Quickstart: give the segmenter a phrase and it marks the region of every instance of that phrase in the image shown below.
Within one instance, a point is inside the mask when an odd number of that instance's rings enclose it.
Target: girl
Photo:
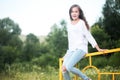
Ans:
[[[100,49],[95,40],[89,31],[89,26],[85,18],[82,10],[79,6],[75,4],[76,5],[72,5],[69,11],[69,14],[71,21],[68,25],[67,27],[68,35],[68,46],[69,48],[66,53],[64,57],[63,57],[64,59],[62,67],[62,71],[64,79],[67,80],[71,80],[69,74],[69,72],[73,72],[72,73],[77,75],[83,79],[84,80],[93,80],[89,78],[79,70],[78,69],[74,67],[76,63],[80,61],[85,55],[87,52],[88,54],[88,43],[89,41],[93,48],[95,47],[98,51],[104,51],[104,49]]]

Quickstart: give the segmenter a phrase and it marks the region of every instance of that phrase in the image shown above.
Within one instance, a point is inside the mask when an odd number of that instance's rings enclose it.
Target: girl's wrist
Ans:
[[[100,46],[96,45],[96,49],[100,52],[102,51],[102,52],[106,50],[109,50],[107,49],[102,49],[98,47]]]
[[[98,45],[94,46],[96,47],[97,51],[101,51],[101,50]]]

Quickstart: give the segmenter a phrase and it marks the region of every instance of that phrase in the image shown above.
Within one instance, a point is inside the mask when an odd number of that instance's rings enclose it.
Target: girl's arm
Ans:
[[[98,45],[96,41],[89,31],[87,29],[85,25],[85,23],[83,23],[82,29],[83,27],[84,34],[89,42],[91,43],[92,47],[97,49],[99,51],[104,51],[108,49],[101,49]]]
[[[95,47],[99,52],[103,52],[104,51],[108,49],[101,49],[97,44]]]

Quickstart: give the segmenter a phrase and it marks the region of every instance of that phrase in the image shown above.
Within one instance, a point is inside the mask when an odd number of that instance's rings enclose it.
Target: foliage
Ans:
[[[21,62],[24,63],[25,68],[31,69],[29,67],[25,67],[27,66],[36,65],[42,68],[46,68],[47,66],[51,66],[57,68],[58,68],[58,64],[59,58],[63,57],[67,49],[68,43],[67,36],[67,32],[66,28],[67,24],[65,20],[61,20],[60,25],[55,24],[51,27],[51,31],[50,32],[46,37],[46,38],[43,43],[42,41],[40,44],[40,42],[36,35],[35,35],[31,33],[26,36],[27,37],[25,41],[23,43],[19,37],[20,33],[21,35],[21,30],[19,27],[19,25],[9,18],[3,18],[5,19],[0,19],[0,70],[4,70],[7,68],[4,66],[8,65],[12,65],[12,64]],[[97,22],[92,26],[91,31],[91,32],[98,44],[99,44],[100,48],[105,48],[110,49],[120,47],[120,36],[119,38],[120,33],[120,29],[119,25],[120,21],[120,1],[118,0],[106,0],[106,2],[103,9],[103,17],[100,17],[98,22]],[[119,53],[117,54],[110,55],[112,54],[101,56],[94,58],[94,65],[99,66],[102,68],[108,65],[107,63],[109,63],[110,66],[119,67],[119,57],[120,57]],[[88,59],[83,59],[81,62],[80,66],[83,67],[87,65],[88,63],[87,64]],[[89,52],[93,52],[97,50],[95,49],[93,49],[89,44]],[[26,63],[30,63],[30,65],[25,65]],[[104,65],[103,63],[104,61]]]
[[[40,66],[29,64],[31,63],[16,63],[12,64],[10,67],[10,65],[6,65],[6,71],[4,73],[0,73],[0,80],[57,80],[59,77],[59,70],[54,68],[55,67],[47,66],[45,67],[47,68],[41,68]],[[98,75],[95,69],[87,69],[85,72],[85,74],[92,78],[93,80],[97,80],[98,76]],[[119,69],[110,66],[106,66],[106,67],[100,69],[101,72],[120,72],[120,68],[117,68]],[[108,75],[103,76],[105,75],[101,75],[101,79],[104,80],[111,80],[111,75],[107,76]],[[120,76],[116,76],[115,74],[115,79],[118,80],[120,79]],[[69,75],[73,76],[75,75],[71,74]],[[81,80],[80,78],[79,80]]]
[[[104,67],[109,65],[109,59],[105,57],[107,56],[96,56],[98,57],[94,57],[93,60],[93,65],[97,67],[98,68],[104,68]]]
[[[105,48],[109,48],[107,49],[111,48],[110,44],[108,43],[110,40],[110,36],[105,32],[103,28],[102,28],[96,24],[97,25],[92,26],[91,31],[92,34],[95,39],[100,47]],[[89,52],[93,52],[97,50],[95,49],[93,49],[89,44]],[[111,42],[110,41],[110,43],[111,43]]]
[[[95,23],[92,28],[93,30],[92,29],[92,33],[95,37],[95,38],[97,41],[100,47],[103,48],[111,49],[120,47],[120,39],[119,34],[120,36],[120,30],[119,32],[120,28],[119,26],[120,22],[120,0],[106,0],[106,2],[103,8],[103,17],[100,18],[99,21]],[[101,66],[106,66],[107,62],[108,59],[108,61],[110,66],[114,66],[118,67],[119,65],[119,60],[120,62],[119,57],[120,57],[119,53],[117,54],[113,54],[105,55],[106,59],[103,60],[105,60],[103,65]],[[94,62],[96,62],[95,64],[97,65],[102,64],[102,59],[99,60],[99,59]],[[89,47],[90,51],[96,51],[90,48],[92,47]],[[98,28],[96,27],[96,28],[94,26],[98,25],[99,26]],[[94,28],[95,28],[94,30],[93,28]]]
[[[89,59],[87,58],[83,58],[78,64],[79,68],[82,69],[88,65],[89,63]]]
[[[0,29],[5,30],[12,35],[13,34],[19,35],[21,33],[21,29],[20,29],[18,24],[14,23],[14,21],[9,18],[5,18],[1,20],[0,21]]]
[[[31,34],[28,34],[24,45],[23,48],[23,54],[20,56],[22,56],[22,60],[25,61],[31,61],[32,59],[33,58],[39,56],[40,52],[40,45],[39,40],[34,34],[30,33]]]
[[[55,58],[52,64],[54,64],[58,66],[58,59],[64,55],[66,51],[67,47],[67,43],[68,45],[67,40],[67,35],[66,37],[67,33],[66,28],[66,22],[64,20],[61,22],[61,26],[59,26],[55,24],[52,26],[51,31],[48,36],[47,40],[48,44],[47,44],[49,47],[50,53],[48,54],[50,54],[55,57]]]
[[[104,20],[103,18],[104,27],[105,31],[110,35],[113,40],[117,40],[120,39],[119,34],[120,36],[120,30],[119,32],[120,28],[119,26],[120,24],[120,0],[106,0],[106,4],[104,6],[103,10]]]
[[[21,30],[18,25],[19,24],[14,23],[14,21],[12,21],[12,20],[8,18],[3,18],[5,19],[1,19],[0,22],[0,63],[1,61],[0,66],[0,70],[4,69],[5,64],[12,64],[17,58],[17,57],[21,52],[22,45],[22,41],[20,40],[19,36],[21,32]]]
[[[56,66],[55,62],[56,64],[55,58],[56,60],[55,56],[54,56],[50,54],[42,54],[40,57],[32,59],[32,64],[34,64],[42,67],[43,68],[44,68],[50,65],[50,66],[54,66],[55,67]]]
[[[67,47],[67,36],[64,36],[67,34],[66,31],[65,27],[61,28],[59,28],[56,24],[52,26],[52,29],[49,35],[48,36],[47,41],[49,46],[52,53],[55,53],[56,57],[62,57],[62,53],[64,53],[66,51]]]
[[[119,62],[120,64],[120,53],[115,53],[117,54],[113,54],[109,59],[109,62],[110,66],[119,67],[120,66]]]

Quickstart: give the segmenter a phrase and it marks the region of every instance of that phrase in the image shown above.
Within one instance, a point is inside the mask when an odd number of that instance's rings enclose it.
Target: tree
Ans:
[[[21,52],[22,46],[22,42],[19,37],[19,36],[21,32],[21,28],[20,30],[19,25],[9,18],[3,18],[5,19],[1,19],[0,22],[0,62],[1,64],[0,69],[3,69],[6,63],[7,64],[12,64],[18,57],[18,56]]]
[[[111,36],[111,39],[115,40],[119,40],[120,39],[119,34],[120,36],[120,30],[119,32],[120,28],[120,0],[106,0],[106,4],[104,5],[103,12],[104,17],[103,22],[105,31]]]
[[[21,31],[21,28],[20,30],[19,25],[9,18],[5,18],[1,20],[0,21],[0,29],[8,30],[6,31],[12,34],[10,35],[14,34],[13,35],[17,34],[15,35],[20,35]]]
[[[31,61],[32,59],[33,58],[39,55],[40,51],[40,45],[39,40],[34,34],[30,33],[31,34],[28,34],[26,39],[25,44],[23,48],[23,52],[22,57],[23,61]]]
[[[59,28],[56,24],[52,26],[52,29],[49,35],[48,34],[48,39],[47,40],[50,47],[53,53],[54,53],[58,56],[56,57],[62,57],[63,55],[62,54],[66,51],[67,47],[67,36],[65,36],[66,34],[65,27],[61,28]],[[65,31],[65,32],[64,33],[64,31]]]
[[[52,54],[54,59],[55,56],[55,58],[53,62],[56,66],[57,64],[58,66],[58,62],[56,65],[56,62],[54,61],[58,61],[58,60],[61,56],[62,58],[65,53],[67,49],[68,42],[67,41],[67,35],[66,26],[66,22],[64,20],[61,22],[61,26],[59,26],[55,24],[52,26],[51,31],[48,35],[47,40],[46,40],[48,43],[49,48],[51,56]]]
[[[109,43],[110,39],[110,36],[105,32],[103,28],[99,26],[95,23],[97,25],[92,26],[91,31],[92,34],[99,45],[100,47],[105,48],[110,48],[111,47]],[[89,47],[89,51],[92,52],[96,51],[96,49],[93,49],[90,45]]]

